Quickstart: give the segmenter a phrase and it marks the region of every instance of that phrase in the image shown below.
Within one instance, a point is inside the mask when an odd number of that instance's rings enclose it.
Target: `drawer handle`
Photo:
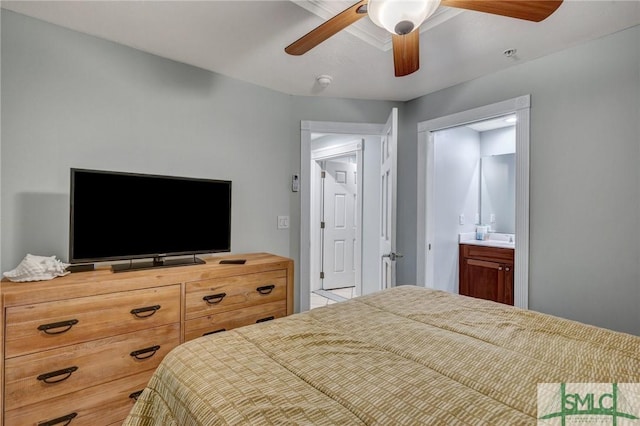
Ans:
[[[77,412],[73,412],[64,416],[54,419],[39,423],[38,422],[38,426],[51,426],[59,424],[65,422],[63,426],[66,426],[70,424],[73,419],[77,416]]]
[[[226,329],[224,328],[216,330],[209,332],[205,333],[201,336],[205,336],[222,332],[226,331]]]
[[[144,390],[139,390],[134,392],[129,395],[129,398],[135,400],[133,401],[137,401],[139,397],[143,391]]]
[[[42,381],[49,384],[58,383],[63,381],[69,378],[74,372],[78,370],[78,366],[73,366],[71,367],[55,371],[42,374],[37,377],[37,380]],[[64,376],[55,380],[49,380],[59,376]]]
[[[207,304],[212,305],[220,303],[226,296],[226,293],[221,293],[217,294],[205,296],[204,295],[203,299]]]
[[[261,286],[261,287],[256,288],[256,291],[263,295],[270,294],[273,290],[275,287],[276,286],[272,284],[272,285]]]
[[[257,323],[260,323],[270,321],[275,319],[275,317],[274,316],[270,316],[265,318],[259,319],[255,322]]]
[[[147,359],[153,356],[160,348],[159,344],[154,346],[134,351],[133,350],[129,355],[139,360]],[[145,355],[146,353],[146,356],[139,356],[141,355]]]
[[[141,308],[131,309],[130,313],[139,318],[146,318],[151,316],[155,314],[161,307],[160,305],[153,305],[155,306],[150,306]],[[140,315],[140,314],[144,314],[145,315]]]
[[[79,322],[77,319],[68,320],[54,323],[40,325],[37,329],[47,334],[51,335],[60,334],[68,331],[75,325]],[[61,328],[65,328],[57,331],[54,330]]]

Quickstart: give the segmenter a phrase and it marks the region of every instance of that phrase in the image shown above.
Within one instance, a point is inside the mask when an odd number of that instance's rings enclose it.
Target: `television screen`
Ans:
[[[230,251],[231,215],[231,182],[227,181],[77,169],[71,169],[70,216],[70,263],[146,258]]]

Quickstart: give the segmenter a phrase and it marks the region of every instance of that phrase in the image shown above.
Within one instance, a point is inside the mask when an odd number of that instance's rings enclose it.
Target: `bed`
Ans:
[[[282,424],[395,425],[438,424],[514,425],[535,424],[537,383],[620,382],[640,382],[640,338],[501,304],[412,286],[402,286],[272,321],[193,340],[177,347],[161,363],[125,421],[124,425],[243,425]]]

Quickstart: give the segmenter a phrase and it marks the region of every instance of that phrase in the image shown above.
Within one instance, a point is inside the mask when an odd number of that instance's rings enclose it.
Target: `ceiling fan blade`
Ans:
[[[285,52],[292,55],[301,55],[305,53],[345,28],[367,15],[366,10],[366,6],[369,0],[362,0],[341,12],[335,16],[314,29],[287,47],[285,48]]]
[[[393,52],[395,73],[396,78],[408,75],[418,70],[419,68],[419,39],[420,35],[418,29],[404,35],[392,35]]]
[[[532,21],[539,22],[551,15],[561,4],[563,0],[442,0],[441,5],[449,7],[465,9]]]

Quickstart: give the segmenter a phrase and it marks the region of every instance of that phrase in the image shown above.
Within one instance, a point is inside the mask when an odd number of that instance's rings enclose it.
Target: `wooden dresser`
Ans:
[[[174,347],[187,340],[249,324],[266,321],[293,313],[293,260],[264,253],[205,258],[207,264],[116,273],[107,268],[89,272],[81,272],[47,281],[27,283],[12,283],[2,280],[0,291],[3,323],[0,329],[0,362],[2,366],[0,379],[2,416],[0,425],[93,425],[115,425],[121,423],[162,358]],[[244,265],[218,263],[223,258],[247,259]]]

